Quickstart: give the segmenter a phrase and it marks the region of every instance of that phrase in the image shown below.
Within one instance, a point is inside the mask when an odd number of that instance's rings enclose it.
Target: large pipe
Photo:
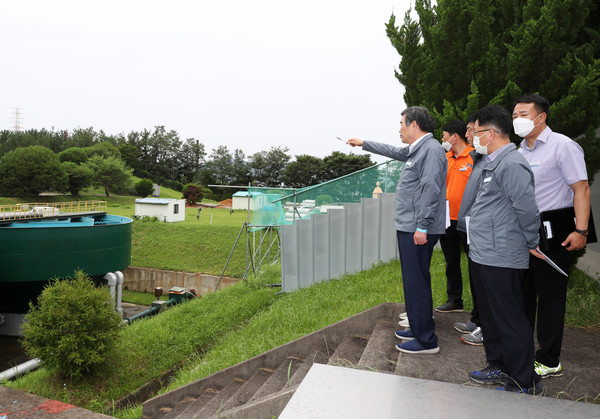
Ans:
[[[24,374],[41,366],[42,360],[35,358],[16,366],[2,372],[0,372],[0,382],[4,380],[9,380]]]
[[[110,272],[103,277],[107,282],[109,287],[109,288],[111,299],[116,308],[116,291],[117,277],[114,273]]]
[[[123,319],[127,324],[131,324],[135,320],[156,314],[160,312],[162,308],[162,305],[156,304],[149,308],[128,318]],[[177,300],[172,298],[164,303],[168,308],[172,305],[177,304]]]
[[[122,302],[122,291],[124,279],[124,275],[121,271],[117,271],[115,272],[117,280],[116,295],[116,310],[121,316],[123,315]]]

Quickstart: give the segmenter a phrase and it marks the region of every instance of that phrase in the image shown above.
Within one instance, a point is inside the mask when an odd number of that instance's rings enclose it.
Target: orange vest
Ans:
[[[455,158],[452,151],[445,153],[448,159],[447,186],[446,195],[449,202],[449,211],[451,220],[457,220],[463,193],[473,167],[473,161],[470,152],[474,150],[472,146],[467,146],[460,155]]]

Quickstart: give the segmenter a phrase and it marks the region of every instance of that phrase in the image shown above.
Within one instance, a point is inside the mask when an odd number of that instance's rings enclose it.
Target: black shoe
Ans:
[[[464,312],[463,305],[462,303],[457,303],[450,301],[448,301],[441,306],[435,307],[435,311],[440,312]]]
[[[508,375],[504,372],[498,368],[494,366],[489,365],[485,368],[477,371],[473,371],[468,374],[470,379],[475,382],[481,384],[504,384],[510,379]]]
[[[500,390],[517,393],[533,395],[538,395],[543,396],[545,393],[539,381],[533,386],[528,388],[526,387],[522,387],[511,381],[507,381],[506,386],[497,388],[496,390]]]

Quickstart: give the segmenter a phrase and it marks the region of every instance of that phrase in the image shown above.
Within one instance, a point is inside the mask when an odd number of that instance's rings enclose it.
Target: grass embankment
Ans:
[[[226,263],[232,248],[246,218],[246,214],[242,211],[235,211],[232,215],[228,209],[203,209],[197,218],[198,212],[196,208],[186,208],[186,218],[185,222],[171,223],[144,221],[135,221],[133,226],[132,247],[132,258],[131,265],[178,271],[199,272],[215,275],[220,275]],[[236,277],[242,277],[245,271],[246,263],[246,234],[242,233],[225,275]]]
[[[175,307],[156,317],[136,323],[124,330],[119,352],[114,355],[107,370],[101,372],[99,376],[75,384],[54,376],[42,369],[8,385],[44,396],[100,411],[108,404],[173,368],[180,368],[166,391],[173,389],[242,361],[383,302],[404,300],[401,282],[400,265],[397,260],[341,279],[320,283],[293,293],[276,295],[279,289],[265,288],[262,284],[278,282],[281,273],[276,265],[259,276],[203,298]],[[600,285],[576,270],[570,281],[567,310],[567,325],[600,327]],[[432,285],[434,304],[442,304],[445,300],[444,260],[441,251],[435,251],[432,263]],[[138,418],[141,414],[141,405],[124,411],[110,412],[115,416],[125,418]],[[464,303],[468,310],[473,304],[468,296]]]

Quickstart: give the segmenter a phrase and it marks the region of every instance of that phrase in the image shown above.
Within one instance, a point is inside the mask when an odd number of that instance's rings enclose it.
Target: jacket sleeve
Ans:
[[[505,176],[509,177],[508,181],[502,183],[504,186],[504,192],[510,201],[517,214],[517,219],[527,243],[529,249],[535,249],[539,244],[539,239],[540,217],[535,197],[534,186],[534,176],[530,168],[520,163],[512,165],[511,170],[505,172]]]
[[[427,229],[437,221],[436,218],[440,213],[446,215],[445,210],[440,212],[439,205],[446,205],[445,201],[447,166],[447,159],[444,153],[441,153],[441,146],[439,155],[432,150],[427,150],[427,154],[424,156],[421,174],[421,197],[419,213],[417,215],[417,228]]]
[[[399,147],[377,142],[371,141],[363,141],[363,150],[404,162],[408,160],[409,154],[409,147]]]

